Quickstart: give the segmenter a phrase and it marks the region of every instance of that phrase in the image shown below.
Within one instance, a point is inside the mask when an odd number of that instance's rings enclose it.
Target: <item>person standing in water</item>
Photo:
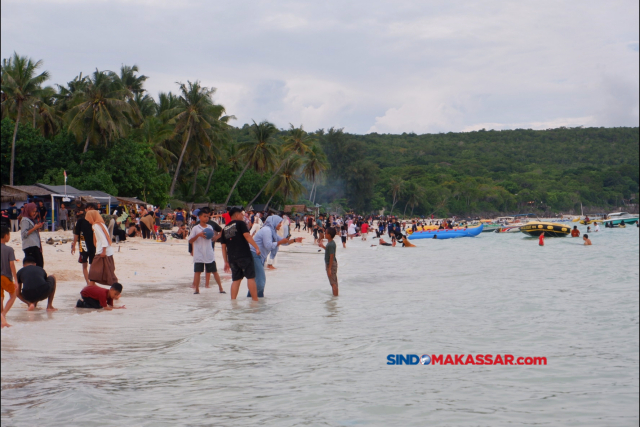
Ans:
[[[231,222],[224,227],[220,241],[222,245],[222,251],[225,264],[224,271],[232,274],[231,299],[236,300],[243,277],[247,279],[249,291],[253,300],[258,301],[256,282],[256,272],[253,257],[249,245],[253,246],[257,255],[261,255],[261,251],[250,234],[249,229],[244,221],[244,215],[240,208],[234,207],[229,210]]]
[[[584,244],[585,246],[589,246],[593,244],[589,238],[588,234],[585,234],[583,237]]]
[[[194,270],[194,278],[192,286],[194,289],[194,294],[200,294],[199,286],[201,279],[201,275],[206,269],[205,284],[206,289],[210,287],[210,275],[217,271],[214,252],[213,245],[207,236],[205,230],[209,230],[210,236],[214,235],[213,227],[208,224],[209,218],[209,212],[204,208],[198,212],[199,223],[193,227],[189,236],[189,242],[192,246],[192,251]]]
[[[256,284],[258,296],[260,298],[264,297],[264,291],[266,283],[266,276],[264,266],[269,255],[275,253],[280,245],[286,245],[297,242],[301,243],[304,238],[297,238],[293,239],[286,237],[281,239],[277,233],[284,225],[283,218],[277,215],[272,215],[265,220],[264,227],[257,232],[254,239],[260,250],[260,255],[252,245],[250,248],[254,262],[256,277]],[[251,296],[250,291],[246,297]]]
[[[337,275],[338,267],[336,253],[337,248],[334,239],[336,235],[336,230],[331,226],[327,231],[326,235],[328,242],[326,246],[320,241],[319,246],[325,250],[325,263],[327,274],[332,291],[335,297],[339,296],[338,280]]]
[[[580,235],[580,231],[579,231],[577,226],[574,226],[573,230],[571,232],[571,237],[579,237]]]

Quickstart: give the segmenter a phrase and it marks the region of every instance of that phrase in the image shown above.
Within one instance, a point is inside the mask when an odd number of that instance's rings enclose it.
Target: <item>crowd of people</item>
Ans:
[[[413,247],[407,235],[429,229],[453,229],[466,226],[465,222],[456,222],[455,218],[447,220],[421,219],[401,222],[397,217],[313,214],[285,216],[272,212],[256,212],[238,207],[230,207],[225,211],[217,213],[207,207],[196,209],[177,208],[163,213],[158,207],[142,206],[118,206],[108,215],[99,204],[78,202],[68,209],[63,203],[57,212],[62,230],[73,230],[72,255],[78,254],[78,262],[82,267],[85,285],[76,304],[77,308],[106,309],[126,308],[113,306],[124,290],[115,273],[114,245],[131,238],[154,239],[159,242],[167,242],[166,228],[171,239],[186,240],[193,264],[193,293],[199,295],[203,272],[206,289],[210,288],[211,276],[215,281],[221,294],[226,294],[215,260],[216,243],[219,243],[225,272],[231,275],[230,297],[237,300],[242,280],[246,279],[248,287],[247,297],[257,301],[265,295],[267,269],[276,269],[275,262],[280,246],[302,243],[304,238],[292,238],[291,231],[308,232],[313,238],[313,244],[325,250],[325,270],[334,296],[339,296],[337,248],[337,237],[344,248],[355,238],[366,242],[372,233],[380,246],[394,246]],[[56,277],[46,274],[40,232],[46,229],[47,211],[43,203],[28,202],[19,210],[13,203],[7,213],[9,220],[2,228],[2,326],[9,326],[5,317],[17,298],[22,301],[33,311],[39,302],[47,300],[47,310],[54,311],[53,301],[56,290]],[[24,257],[21,270],[16,270],[16,257],[13,249],[6,245],[10,238],[10,232],[20,232]],[[571,233],[572,237],[580,237],[580,232],[575,226]],[[583,237],[585,245],[592,245],[586,233]],[[6,305],[4,299],[5,291],[10,295]],[[595,232],[599,232],[599,225],[594,223]]]

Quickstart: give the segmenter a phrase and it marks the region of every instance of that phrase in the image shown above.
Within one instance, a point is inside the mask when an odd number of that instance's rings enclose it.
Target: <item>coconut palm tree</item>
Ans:
[[[282,159],[279,163],[278,169],[274,172],[272,176],[262,188],[247,205],[248,206],[252,205],[263,192],[279,172],[284,166],[287,160],[296,155],[299,156],[304,156],[309,151],[316,141],[314,137],[305,132],[302,125],[298,128],[295,128],[291,123],[288,135],[284,139],[284,143],[282,146]]]
[[[69,130],[79,140],[85,139],[83,154],[88,151],[90,143],[97,144],[101,142],[107,144],[117,138],[125,136],[131,127],[130,118],[138,113],[134,112],[135,104],[133,106],[126,101],[127,97],[132,99],[133,95],[129,90],[114,82],[111,76],[112,72],[102,72],[96,69],[84,90],[77,93],[74,101],[75,105],[65,114]]]
[[[201,86],[199,81],[193,82],[188,81],[187,84],[178,83],[181,94],[178,99],[178,106],[162,113],[171,118],[168,123],[174,126],[174,135],[181,135],[182,145],[170,190],[170,195],[173,195],[182,164],[190,142],[194,140],[196,144],[208,147],[220,143],[221,139],[219,134],[225,132],[228,128],[227,123],[234,116],[224,116],[225,110],[223,106],[214,104],[212,99],[215,89]]]
[[[272,194],[281,193],[285,201],[288,199],[296,199],[303,194],[306,190],[299,179],[299,172],[302,167],[302,159],[298,156],[293,156],[285,160],[283,165],[279,172],[275,174],[270,187],[270,191]]]
[[[396,176],[391,178],[390,183],[390,191],[392,195],[393,201],[391,210],[390,215],[392,215],[394,209],[399,197],[402,193],[405,185],[404,181],[399,177]]]
[[[142,117],[144,118],[156,115],[158,107],[154,99],[150,96],[146,94],[140,93],[135,93],[133,100],[129,101],[135,104]]]
[[[171,92],[160,92],[158,96],[157,109],[156,114],[166,122],[170,119],[166,114],[166,112],[175,108],[179,107],[180,103],[179,98]]]
[[[58,133],[61,129],[63,120],[62,119],[61,114],[56,107],[56,90],[52,87],[48,86],[43,89],[34,100],[33,105],[34,115],[33,113],[34,128],[38,128],[44,137],[50,137]]]
[[[419,186],[414,183],[410,183],[407,189],[408,198],[404,210],[403,217],[407,216],[406,215],[406,211],[408,206],[412,206],[411,215],[413,217],[413,212],[415,207],[421,203],[424,199],[426,193],[424,188]]]
[[[316,200],[311,200],[312,195],[316,189],[317,181],[321,174],[329,168],[329,164],[326,155],[320,146],[316,144],[313,144],[305,157],[303,171],[305,178],[309,181],[313,183],[311,193],[310,191],[309,197],[310,201],[314,202]]]
[[[173,130],[171,126],[162,122],[158,117],[150,116],[145,119],[145,121],[139,129],[136,129],[134,134],[136,139],[145,143],[150,147],[152,151],[159,169],[167,173],[170,165],[177,160],[177,156],[167,147],[169,141],[173,135]]]
[[[63,114],[67,112],[73,105],[72,104],[78,93],[85,91],[90,81],[89,77],[81,73],[64,86],[56,84],[57,90],[55,97],[57,110]]]
[[[42,60],[35,61],[25,56],[19,56],[15,51],[13,56],[7,60],[3,60],[2,67],[1,90],[4,95],[3,102],[3,106],[8,110],[15,109],[16,113],[16,118],[12,142],[9,181],[10,185],[13,185],[15,154],[15,146],[19,124],[23,112],[23,108],[31,102],[33,98],[39,94],[42,90],[41,85],[50,77],[47,70],[37,75],[37,71],[43,64]]]
[[[134,94],[141,94],[146,91],[143,87],[144,83],[148,78],[148,76],[141,75],[137,75],[139,69],[137,65],[130,66],[122,65],[120,70],[120,74],[113,73],[114,80],[116,81],[129,91]]]
[[[228,205],[230,199],[241,178],[251,166],[257,173],[263,173],[273,168],[276,161],[277,150],[275,143],[275,136],[278,131],[274,124],[264,121],[258,124],[254,120],[251,129],[251,138],[249,141],[241,142],[238,146],[239,155],[246,165],[234,183],[224,204]]]

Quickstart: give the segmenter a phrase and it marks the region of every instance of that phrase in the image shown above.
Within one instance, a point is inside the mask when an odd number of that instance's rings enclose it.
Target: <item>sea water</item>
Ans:
[[[545,247],[521,234],[484,233],[477,238],[415,242],[418,248],[369,247],[378,241],[350,241],[346,250],[338,247],[340,298],[332,298],[321,253],[310,244],[290,248],[292,253],[280,253],[277,273],[268,272],[266,299],[255,305],[242,296],[236,304],[212,288],[195,297],[189,289],[188,274],[182,284],[150,285],[124,294],[127,311],[75,313],[72,300],[56,300],[61,311],[50,315],[41,312],[2,333],[2,426],[427,426],[638,426],[639,282],[638,228],[630,227],[592,233],[593,247],[582,246],[582,239],[567,238],[547,239]],[[389,354],[505,354],[547,357],[547,366],[389,366],[386,359]]]

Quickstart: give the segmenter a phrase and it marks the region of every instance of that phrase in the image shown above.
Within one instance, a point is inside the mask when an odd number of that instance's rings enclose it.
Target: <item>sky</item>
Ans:
[[[51,83],[63,84],[81,72],[88,74],[96,69],[117,71],[122,64],[136,64],[147,77],[146,87],[150,94],[178,90],[177,82],[200,80],[203,85],[218,88],[214,99],[236,118],[234,126],[268,119],[280,128],[303,125],[307,131],[337,127],[353,133],[430,133],[519,128],[544,129],[565,126],[639,126],[639,2],[635,0],[410,0],[291,1],[287,0],[1,0],[1,58],[7,58],[14,52],[44,61],[43,68],[51,72]]]

